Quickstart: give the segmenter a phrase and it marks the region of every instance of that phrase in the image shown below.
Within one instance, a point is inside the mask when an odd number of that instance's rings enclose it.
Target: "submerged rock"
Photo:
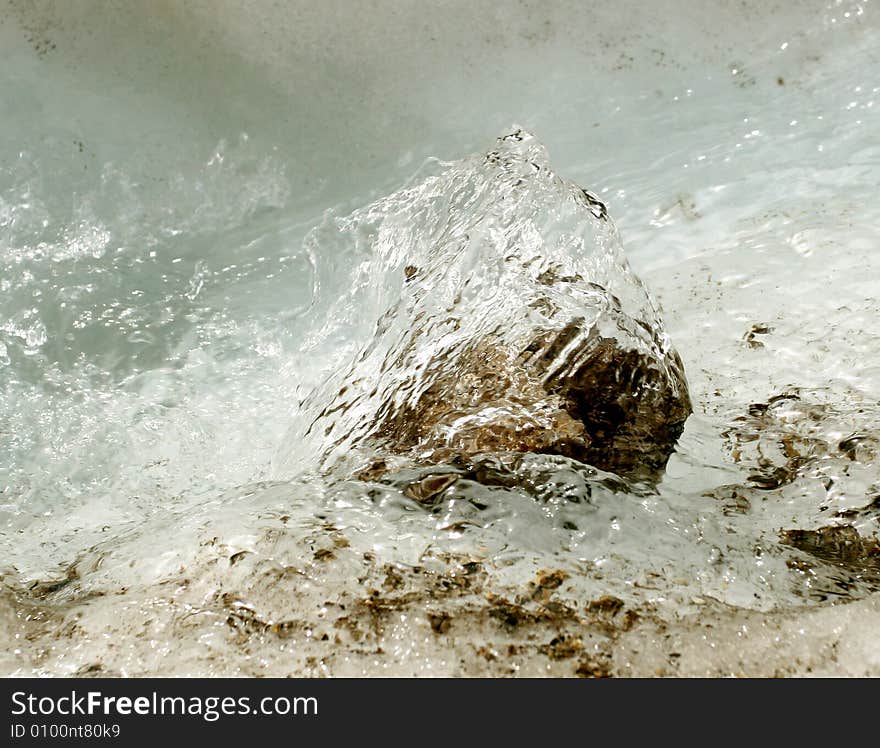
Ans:
[[[648,475],[664,467],[690,411],[683,379],[671,383],[652,359],[619,345],[617,339],[588,335],[571,345],[585,331],[576,323],[561,331],[541,334],[522,350],[505,348],[494,340],[484,340],[450,362],[448,379],[439,379],[411,405],[404,405],[380,422],[376,440],[386,450],[432,463],[458,461],[488,452],[530,452],[565,456],[621,475]]]
[[[691,409],[683,367],[666,334],[657,305],[627,263],[615,228],[601,200],[551,171],[545,149],[529,133],[519,130],[499,139],[491,152],[444,164],[421,181],[348,216],[325,224],[312,239],[318,246],[345,247],[359,262],[352,274],[352,291],[329,316],[341,317],[344,303],[377,312],[377,325],[352,362],[307,397],[290,443],[312,444],[322,464],[372,478],[386,469],[395,456],[417,464],[469,464],[481,454],[538,453],[559,455],[625,476],[655,476],[665,465]]]
[[[880,542],[874,537],[862,537],[856,528],[850,525],[824,526],[816,530],[784,530],[779,533],[781,542],[828,563],[870,574],[876,583],[880,574]]]

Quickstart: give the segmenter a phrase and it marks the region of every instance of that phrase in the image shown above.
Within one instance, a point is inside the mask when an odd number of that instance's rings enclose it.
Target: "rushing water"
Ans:
[[[558,131],[560,159],[548,142],[553,169],[602,197],[637,272],[663,307],[668,335],[683,359],[694,409],[659,486],[628,489],[571,461],[527,464],[520,477],[537,490],[452,488],[429,511],[393,484],[360,481],[320,460],[349,431],[303,435],[317,397],[323,409],[389,309],[392,325],[407,326],[400,286],[380,284],[408,258],[380,254],[370,238],[346,244],[327,227],[353,224],[390,207],[376,197],[455,164],[434,160],[430,142],[376,172],[375,183],[333,204],[325,186],[304,197],[297,163],[267,133],[175,133],[157,104],[127,92],[83,93],[43,75],[39,61],[22,52],[0,70],[4,106],[0,142],[0,572],[16,600],[35,588],[43,605],[67,605],[114,590],[147,590],[155,603],[164,584],[202,579],[201,600],[244,579],[257,565],[216,566],[205,548],[222,547],[229,558],[254,557],[292,568],[303,561],[357,553],[376,563],[409,568],[469,557],[487,565],[497,586],[522,584],[540,569],[562,569],[570,596],[584,601],[607,594],[681,614],[708,598],[749,610],[780,610],[861,597],[880,587],[880,562],[871,541],[880,533],[880,333],[877,328],[880,147],[880,87],[877,25],[866,25],[826,60],[790,63],[798,39],[783,39],[765,55],[719,68],[664,74],[596,104],[588,95],[567,97],[564,110],[578,112],[578,128]],[[128,628],[131,672],[150,671],[146,650],[172,651],[170,631],[142,635]],[[810,541],[784,532],[852,525],[861,538],[810,552]],[[10,661],[11,671],[72,672],[88,660],[81,656]],[[521,120],[540,138],[550,119],[540,98],[556,96],[565,82],[554,79]],[[309,577],[328,599],[357,575],[344,565]],[[421,214],[394,205],[409,238],[432,230]],[[217,643],[217,628],[198,633],[233,671],[237,652]],[[156,142],[131,140],[127,131],[147,132],[143,118],[154,118]],[[96,633],[115,613],[90,603]],[[836,29],[826,20],[812,31],[833,46]],[[212,670],[180,654],[184,672]],[[444,158],[466,157],[450,140],[442,145]],[[478,260],[467,267],[480,280]]]

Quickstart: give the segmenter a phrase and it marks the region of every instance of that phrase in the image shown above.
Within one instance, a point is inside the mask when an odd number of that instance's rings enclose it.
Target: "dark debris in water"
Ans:
[[[876,583],[880,583],[880,541],[874,538],[862,537],[854,527],[848,525],[823,527],[817,530],[783,530],[780,534],[780,542],[795,548],[821,561],[863,576]]]
[[[833,414],[830,406],[824,403],[806,401],[798,391],[789,391],[749,405],[747,414],[736,418],[728,429],[721,433],[726,440],[733,461],[749,468],[748,485],[768,492],[788,485],[807,474],[823,458],[855,450],[859,443],[854,440],[830,441],[821,428]]]
[[[853,494],[865,490],[862,474],[880,455],[880,433],[868,415],[857,419],[824,401],[820,395],[793,388],[762,401],[750,404],[746,414],[735,418],[723,434],[732,460],[746,471],[745,483],[723,485],[702,494],[718,500],[723,514],[730,517],[749,514],[764,502],[795,496],[814,505],[804,509],[818,521],[830,507],[827,517],[839,522],[816,529],[786,529],[779,532],[778,543],[799,553],[787,559],[788,568],[798,576],[797,591],[813,601],[855,599],[880,588],[880,555],[877,538],[870,533],[880,517],[880,485],[869,486],[863,503],[856,501]],[[752,326],[754,336],[771,332],[767,326]],[[846,484],[850,471],[856,476]],[[866,533],[862,536],[855,523]]]
[[[592,657],[586,657],[579,662],[574,674],[580,678],[607,678],[612,677],[611,666],[610,662],[608,658]]]
[[[444,612],[440,612],[438,613],[429,613],[428,618],[431,628],[434,633],[439,635],[446,634],[449,630],[452,620],[452,616]]]
[[[559,635],[550,640],[547,644],[539,645],[538,651],[550,658],[554,660],[561,660],[570,658],[579,655],[583,649],[583,642],[579,637],[568,635]]]
[[[758,338],[761,336],[767,335],[773,332],[772,328],[765,324],[756,323],[752,325],[743,338],[744,341],[748,347],[755,349],[764,348],[764,342]]]

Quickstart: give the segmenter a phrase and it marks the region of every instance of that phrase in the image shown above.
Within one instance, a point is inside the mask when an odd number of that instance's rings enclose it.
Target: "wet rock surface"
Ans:
[[[630,269],[604,204],[595,196],[552,172],[545,149],[528,133],[517,130],[499,140],[490,152],[447,165],[433,176],[336,222],[331,241],[354,244],[356,255],[368,255],[359,277],[376,290],[372,307],[383,309],[372,335],[344,373],[306,398],[305,411],[311,414],[304,436],[325,440],[324,465],[346,464],[362,477],[376,476],[388,469],[387,455],[406,458],[408,463],[461,466],[481,480],[472,463],[482,455],[531,453],[561,456],[631,478],[656,478],[662,471],[692,409],[682,364],[666,334],[657,304]],[[422,501],[440,491],[442,480],[413,490]]]
[[[450,378],[436,382],[412,407],[404,406],[380,426],[380,443],[390,451],[430,463],[467,463],[481,454],[527,452],[565,456],[619,475],[648,478],[662,471],[690,412],[686,383],[679,367],[672,382],[646,357],[635,351],[628,351],[612,339],[585,340],[580,347],[562,354],[567,342],[582,332],[574,326],[558,334],[539,339],[514,357],[497,350],[478,349],[463,355],[451,367]],[[564,374],[555,376],[548,371],[561,355]]]

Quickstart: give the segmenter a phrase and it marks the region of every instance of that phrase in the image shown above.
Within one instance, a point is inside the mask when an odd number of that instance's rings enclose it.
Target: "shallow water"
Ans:
[[[598,71],[587,83],[559,65],[523,112],[500,111],[490,95],[479,128],[454,136],[439,127],[394,149],[377,140],[375,163],[345,182],[335,160],[316,183],[306,156],[288,148],[297,134],[259,125],[254,109],[276,116],[285,107],[246,77],[231,80],[227,109],[175,128],[182,104],[128,90],[76,85],[26,44],[14,49],[0,74],[4,108],[0,136],[0,547],[5,582],[26,616],[28,587],[43,604],[65,609],[114,590],[143,591],[132,616],[160,620],[147,606],[177,611],[234,587],[238,606],[275,621],[271,589],[244,591],[262,564],[303,568],[319,603],[352,584],[354,568],[446,569],[466,558],[484,565],[493,590],[521,588],[542,569],[562,570],[567,598],[582,602],[610,595],[674,618],[713,600],[747,610],[780,611],[861,598],[880,586],[877,555],[821,557],[781,542],[780,532],[852,524],[867,543],[879,535],[880,335],[876,329],[880,211],[874,198],[880,173],[877,9],[865,4],[834,7],[741,60],[734,50],[717,66],[657,65],[650,73]],[[487,148],[513,117],[546,142],[554,169],[603,197],[631,263],[663,307],[669,335],[684,361],[695,410],[656,490],[585,489],[585,479],[571,464],[541,475],[542,499],[519,491],[485,491],[478,507],[453,491],[432,513],[396,490],[320,472],[315,449],[284,439],[310,392],[354,357],[381,309],[354,302],[342,311],[361,326],[329,324],[350,289],[350,258],[322,244],[320,226],[395,190],[431,157],[456,158]],[[67,656],[16,651],[9,672],[76,672],[89,658],[119,609],[90,601],[91,627]],[[178,672],[242,672],[244,653],[224,638],[223,615],[192,634],[216,659],[177,654]],[[169,626],[148,636],[133,628],[112,634],[128,653],[111,666],[122,672],[174,671],[143,653],[171,650],[181,631]],[[388,657],[358,672],[381,672],[410,657],[420,673],[444,668],[404,630]],[[262,651],[262,673],[285,672],[283,658]],[[160,591],[184,579],[196,589],[191,599]],[[450,122],[477,116],[463,104],[447,113]]]

